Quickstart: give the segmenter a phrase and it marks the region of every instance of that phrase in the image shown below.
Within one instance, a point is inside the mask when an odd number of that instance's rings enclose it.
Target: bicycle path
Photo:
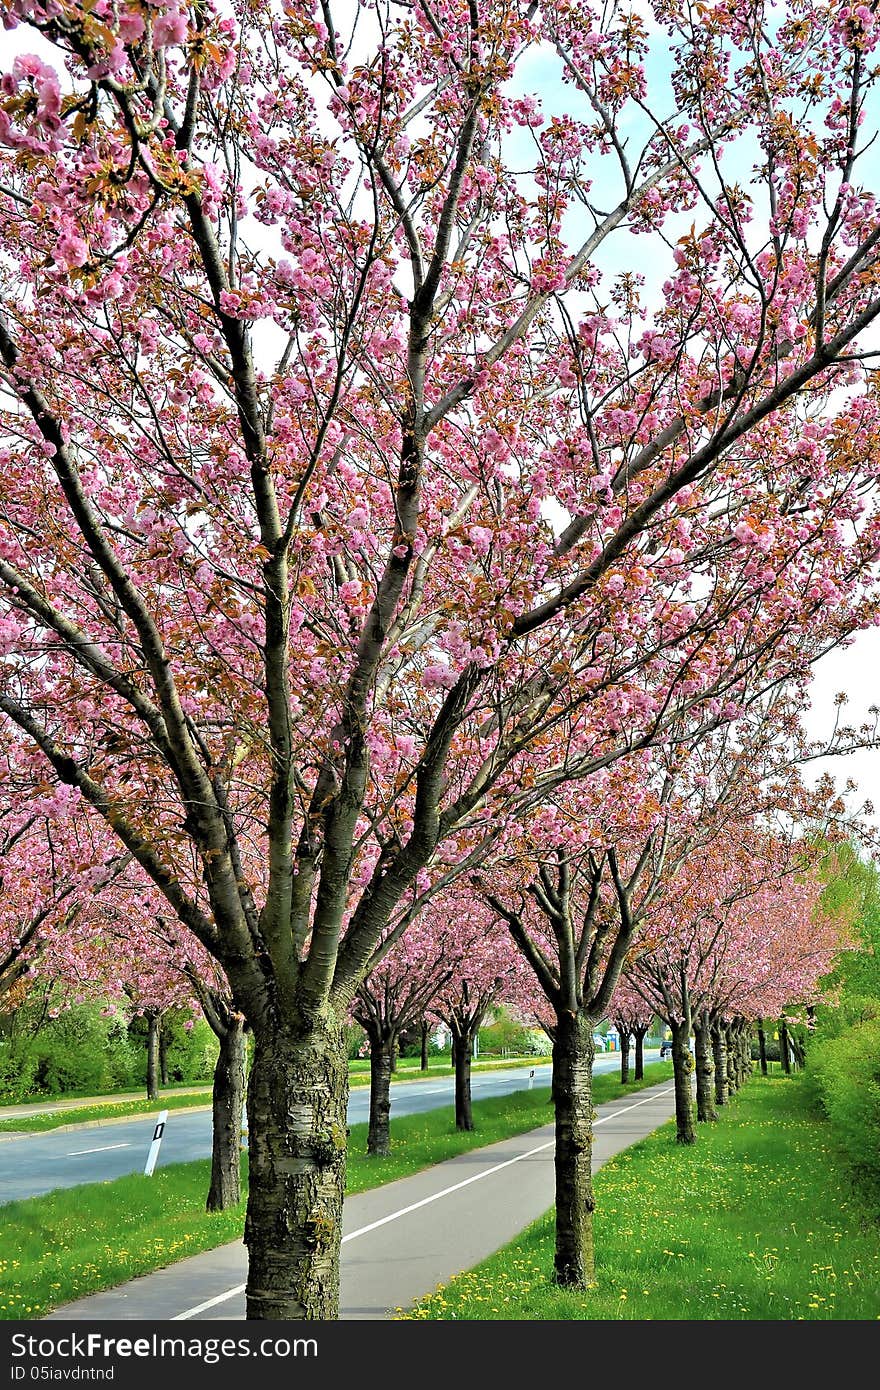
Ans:
[[[340,1319],[386,1319],[499,1249],[550,1208],[554,1199],[554,1126],[549,1125],[458,1156],[419,1173],[345,1199],[340,1288]],[[151,1320],[232,1320],[245,1318],[246,1249],[238,1240],[108,1290],[68,1303],[43,1319],[84,1321]],[[669,1081],[597,1107],[593,1145],[593,1170],[674,1117],[674,1093]]]

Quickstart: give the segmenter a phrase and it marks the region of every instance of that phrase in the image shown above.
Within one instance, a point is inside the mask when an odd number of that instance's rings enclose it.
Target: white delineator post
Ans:
[[[530,1069],[529,1078],[529,1084],[528,1089],[532,1090],[534,1079],[535,1073],[534,1069]]]
[[[144,1171],[144,1176],[149,1176],[153,1173],[158,1156],[160,1145],[169,1111],[165,1110],[159,1113]]]

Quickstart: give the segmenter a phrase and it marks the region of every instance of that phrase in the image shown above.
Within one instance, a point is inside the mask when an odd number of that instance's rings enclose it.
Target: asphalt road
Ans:
[[[551,1207],[554,1199],[554,1137],[552,1124],[462,1155],[414,1175],[345,1199],[341,1267],[340,1314],[341,1319],[385,1319],[498,1249]],[[247,1259],[242,1241],[235,1241],[108,1290],[65,1305],[43,1319],[100,1322],[107,1320],[209,1321],[244,1318]],[[600,1106],[594,1123],[593,1170],[674,1116],[674,1090],[666,1082]]]
[[[0,1202],[4,1203],[80,1184],[109,1180],[127,1174],[143,1171],[153,1134],[155,1116],[126,1120],[111,1120],[84,1128],[58,1130],[0,1140]],[[211,1151],[211,1111],[181,1112],[170,1111],[155,1167],[207,1157]],[[453,1104],[454,1082],[451,1072],[448,1077],[434,1076],[422,1081],[392,1083],[392,1125],[394,1116],[421,1112]],[[530,1082],[528,1067],[472,1073],[472,1091],[474,1100],[526,1088]],[[348,1109],[349,1125],[368,1119],[369,1087],[352,1089]],[[596,1056],[594,1071],[617,1071],[621,1062],[619,1052]],[[550,1064],[536,1062],[534,1084],[549,1085]]]

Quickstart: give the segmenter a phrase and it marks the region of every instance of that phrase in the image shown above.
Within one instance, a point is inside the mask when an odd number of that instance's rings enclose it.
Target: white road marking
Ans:
[[[77,1156],[81,1155],[107,1151],[114,1149],[119,1149],[130,1146],[127,1142],[112,1145],[104,1146],[77,1151],[71,1151],[65,1156]]]
[[[388,1215],[342,1237],[342,1245],[440,1199],[473,1183],[556,1145],[554,1138],[513,1158],[500,1163]],[[233,1298],[246,1290],[246,1283],[242,1283],[227,1291],[172,1317],[172,1321],[190,1319],[208,1309]],[[650,1096],[594,1121],[593,1128],[659,1097]],[[667,1095],[673,1093],[673,1088],[668,1088],[659,1095]]]

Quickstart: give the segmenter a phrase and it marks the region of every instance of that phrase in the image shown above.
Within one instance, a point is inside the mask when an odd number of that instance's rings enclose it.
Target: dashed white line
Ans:
[[[340,1243],[344,1244],[438,1200],[473,1183],[526,1159],[555,1145],[555,1138],[512,1158],[492,1166],[436,1193],[343,1236]],[[246,1283],[242,1283],[227,1291],[172,1317],[172,1321],[187,1320],[210,1308],[233,1298],[246,1290]],[[652,1095],[594,1121],[594,1128],[653,1100],[658,1099],[658,1095]],[[671,1094],[672,1087],[658,1094],[665,1095]]]
[[[130,1146],[127,1142],[112,1145],[96,1147],[78,1151],[71,1151],[65,1156],[77,1156],[107,1151],[115,1149],[119,1149]]]

